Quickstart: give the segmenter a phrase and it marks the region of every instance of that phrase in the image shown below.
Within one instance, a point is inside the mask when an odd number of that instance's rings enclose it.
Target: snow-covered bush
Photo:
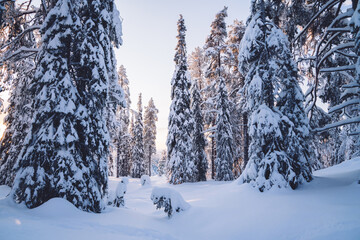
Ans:
[[[126,184],[126,186],[129,182],[129,178],[127,177],[123,177],[122,180],[122,182]]]
[[[164,207],[164,212],[167,213],[169,218],[176,212],[184,211],[188,209],[190,206],[182,197],[178,191],[168,188],[161,188],[157,187],[152,190],[151,199],[158,210],[159,209],[163,207]]]
[[[149,176],[147,175],[142,175],[140,181],[142,186],[147,185],[151,185],[151,181]]]
[[[125,206],[124,196],[127,190],[128,178],[123,178],[118,184],[116,189],[115,196],[114,195],[110,193],[109,196],[108,201],[108,205],[111,205],[115,207],[121,207]]]

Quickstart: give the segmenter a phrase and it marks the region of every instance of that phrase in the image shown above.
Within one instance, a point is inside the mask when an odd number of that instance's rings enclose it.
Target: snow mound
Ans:
[[[61,198],[53,198],[38,207],[31,209],[32,213],[33,214],[38,216],[49,217],[68,217],[72,218],[74,215],[86,213],[78,209],[71,203],[65,199]]]
[[[149,176],[147,175],[142,175],[140,181],[142,186],[149,185],[151,185],[151,181]]]
[[[190,208],[190,204],[187,203],[177,191],[169,188],[164,188],[156,187],[152,190],[151,199],[158,210],[159,209],[163,207],[164,207],[164,212],[166,212],[167,213],[169,218],[176,212],[184,211]]]
[[[351,172],[360,170],[360,157],[356,157],[356,158],[351,159],[343,162],[337,165],[323,169],[319,170],[314,173],[314,175],[318,175],[318,176],[330,174],[338,174]]]
[[[129,177],[123,177],[121,181],[127,185],[128,183],[129,185]]]
[[[11,188],[9,186],[5,185],[0,185],[0,199],[2,199],[6,197],[7,197],[11,190]]]

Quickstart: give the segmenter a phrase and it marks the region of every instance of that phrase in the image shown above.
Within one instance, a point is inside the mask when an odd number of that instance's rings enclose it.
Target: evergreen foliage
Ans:
[[[216,171],[215,179],[219,181],[229,181],[233,180],[233,173],[232,171],[234,159],[234,148],[232,126],[230,117],[229,106],[229,101],[224,79],[220,77],[219,89],[217,99],[217,112],[216,125],[216,150],[217,156],[215,161]]]
[[[211,24],[211,31],[209,36],[207,37],[204,48],[206,59],[206,68],[205,75],[207,83],[205,89],[204,88],[206,101],[204,101],[204,113],[205,129],[210,132],[214,132],[216,121],[216,105],[217,85],[220,79],[225,77],[225,73],[224,64],[226,60],[226,54],[225,56],[226,46],[226,39],[227,35],[225,19],[227,16],[227,7],[223,7],[225,8],[218,13],[217,13],[214,20]],[[210,148],[211,146],[211,153],[210,157],[211,161],[211,175],[213,179],[215,176],[215,166],[216,150],[215,135],[213,134],[210,136],[211,140]]]
[[[302,105],[303,97],[296,81],[296,70],[292,61],[286,35],[272,23],[266,19],[264,9],[264,2],[260,1],[255,15],[252,16],[240,47],[239,57],[240,69],[245,77],[244,95],[247,100],[246,109],[250,115],[249,124],[250,145],[249,152],[249,162],[240,178],[240,182],[248,182],[261,191],[268,190],[274,185],[280,188],[289,186],[294,189],[304,180],[311,181],[311,171],[307,162],[307,148],[308,144],[306,137],[308,125]],[[299,141],[299,146],[293,147],[293,143]],[[275,98],[279,94],[278,107]],[[292,156],[295,150],[300,155]],[[293,122],[295,116],[300,118]],[[280,87],[284,88],[279,92]]]
[[[43,20],[43,16],[39,14],[31,16],[23,11],[21,7],[13,1],[2,1],[0,5],[0,29],[1,45],[0,84],[1,86],[0,91],[9,91],[8,107],[5,110],[6,115],[4,119],[4,124],[6,128],[1,139],[0,146],[0,185],[5,184],[12,187],[16,172],[14,167],[30,125],[32,116],[31,99],[29,91],[29,84],[34,74],[36,54],[38,50],[37,47],[37,38],[33,31],[39,27],[33,26]],[[4,105],[3,100],[0,98],[0,108],[3,112]],[[37,8],[34,8],[34,12],[41,11]],[[19,38],[19,33],[22,33],[21,38]],[[27,49],[27,53],[22,52]]]
[[[182,15],[181,14],[178,23],[178,43],[176,48],[176,52],[174,60],[176,65],[175,71],[171,83],[171,96],[172,102],[170,108],[167,143],[167,156],[168,158],[167,167],[169,171],[169,182],[173,184],[180,184],[186,182],[193,182],[197,173],[192,150],[192,140],[191,136],[193,131],[194,123],[191,112],[190,105],[190,76],[188,69],[186,52],[185,33],[186,29]]]
[[[104,200],[106,196],[108,180],[107,162],[109,146],[109,135],[105,119],[107,102],[110,96],[108,91],[113,79],[112,74],[115,63],[112,55],[112,44],[118,46],[121,42],[121,21],[113,2],[60,0],[49,12],[41,30],[43,37],[43,44],[34,78],[30,86],[31,95],[33,99],[34,117],[17,165],[18,171],[12,193],[14,200],[19,203],[24,202],[26,206],[32,208],[38,206],[53,197],[60,197],[65,198],[79,208],[86,211],[99,212],[105,207]]]
[[[116,167],[117,165],[116,174],[117,177],[130,175],[131,159],[131,136],[129,131],[130,117],[130,105],[131,103],[130,98],[129,81],[127,77],[125,68],[122,64],[118,69],[119,83],[124,91],[124,95],[126,103],[126,107],[118,107],[117,114],[117,118],[119,122],[119,127],[117,131],[116,150]]]
[[[197,169],[197,177],[196,181],[206,181],[206,175],[208,167],[208,164],[205,151],[206,141],[203,131],[204,131],[203,122],[203,117],[202,112],[200,107],[202,103],[198,87],[198,82],[195,80],[193,80],[191,91],[191,109],[192,115],[194,119],[194,130],[192,136],[194,159],[195,165]]]
[[[84,109],[79,100],[79,94],[69,73],[70,64],[68,57],[71,47],[72,33],[79,30],[79,20],[76,14],[74,6],[70,0],[62,0],[50,11],[42,29],[43,35],[43,46],[39,62],[31,88],[32,94],[36,97],[33,104],[35,109],[34,118],[30,131],[25,141],[25,145],[18,164],[19,171],[17,174],[13,190],[13,196],[16,202],[24,202],[26,206],[31,208],[36,207],[54,197],[64,197],[83,210],[98,212],[103,208],[102,201],[101,182],[96,181],[92,174],[91,164],[95,164],[83,158],[81,151],[82,145],[80,134],[78,129],[82,129],[81,123],[82,117],[79,111]]]
[[[30,95],[28,91],[29,84],[34,74],[34,67],[35,69],[34,59],[25,59],[16,63],[16,68],[17,74],[12,77],[12,88],[9,100],[9,105],[6,110],[7,115],[4,119],[4,124],[6,128],[1,139],[0,146],[0,185],[5,185],[12,186],[16,173],[14,167],[15,163],[23,145],[27,133],[28,133],[32,115],[32,111]]]
[[[146,167],[146,174],[150,176],[151,176],[152,162],[151,163],[152,155],[156,153],[156,123],[158,120],[157,113],[158,115],[158,110],[155,106],[152,97],[149,101],[147,108],[146,106],[145,108],[144,121],[144,146]]]
[[[239,46],[245,31],[245,26],[242,21],[234,20],[233,24],[229,26],[228,38],[226,42],[227,48],[225,61],[226,73],[226,78],[225,80],[228,91],[230,117],[232,125],[234,146],[234,163],[233,170],[235,178],[240,176],[241,171],[245,166],[247,162],[247,154],[248,156],[247,145],[248,139],[246,118],[245,113],[241,110],[245,100],[242,96],[241,89],[244,85],[244,77],[240,73],[238,68],[239,64],[238,60],[239,50]]]
[[[139,95],[138,106],[138,111],[136,114],[136,120],[134,126],[133,133],[134,140],[133,138],[134,143],[132,151],[132,161],[131,176],[135,178],[139,178],[143,175],[145,174],[145,168],[144,147],[143,128],[142,107],[142,97],[140,93]]]
[[[167,154],[166,150],[163,150],[161,154],[161,157],[158,163],[158,172],[159,176],[161,176],[167,173],[166,168]]]

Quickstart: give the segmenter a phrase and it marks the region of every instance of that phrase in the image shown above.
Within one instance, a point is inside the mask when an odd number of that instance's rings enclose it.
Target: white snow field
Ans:
[[[166,183],[166,179],[157,176],[151,177],[151,186],[140,186],[140,179],[130,179],[125,197],[126,201],[126,208],[119,208],[109,207],[103,214],[97,214],[82,212],[63,199],[53,199],[35,209],[29,209],[15,204],[5,197],[10,189],[5,186],[0,186],[0,240],[20,239],[53,240],[84,239],[88,240],[125,239],[217,239],[221,240],[236,239],[244,240],[259,239],[293,240],[297,239],[352,240],[360,240],[360,185],[355,183],[360,175],[360,157],[333,167],[315,172],[313,181],[302,186],[298,190],[278,189],[262,193],[248,185],[238,185],[236,181],[232,182],[217,182],[213,181],[184,184],[173,186]],[[176,214],[169,219],[162,209],[157,211],[149,198],[153,187],[165,187],[172,188],[179,192],[191,207],[185,211]],[[119,179],[110,178],[110,189],[115,191]]]

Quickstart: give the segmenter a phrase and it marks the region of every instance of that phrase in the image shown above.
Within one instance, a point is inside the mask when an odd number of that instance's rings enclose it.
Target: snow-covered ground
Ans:
[[[155,176],[151,178],[151,185],[140,186],[140,179],[130,179],[125,197],[126,201],[126,208],[117,208],[109,207],[104,214],[96,214],[82,212],[63,199],[53,199],[39,207],[31,210],[15,204],[5,197],[10,190],[5,186],[0,186],[0,240],[17,239],[44,239],[48,240],[87,239],[170,239],[219,239],[223,240],[234,239],[277,239],[292,240],[297,239],[360,240],[360,185],[355,183],[360,174],[360,157],[333,167],[315,172],[315,179],[310,183],[303,185],[297,190],[273,190],[263,193],[251,188],[247,185],[238,185],[236,181],[232,182],[219,182],[211,181],[173,186],[166,183],[166,179]],[[175,214],[170,220],[162,210],[156,210],[150,199],[151,190],[155,186],[172,188],[178,191],[191,206],[188,210]],[[115,191],[119,179],[110,178],[110,188]]]

